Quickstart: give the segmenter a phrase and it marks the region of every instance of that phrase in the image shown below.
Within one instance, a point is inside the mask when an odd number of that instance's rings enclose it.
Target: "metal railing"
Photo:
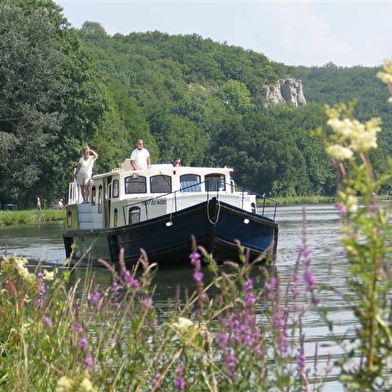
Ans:
[[[147,205],[156,204],[153,202],[170,196],[173,200],[172,210],[171,213],[174,213],[178,211],[178,203],[177,199],[179,194],[194,195],[196,194],[205,195],[205,200],[209,201],[212,197],[216,197],[219,201],[220,195],[236,195],[241,194],[241,208],[244,208],[245,200],[246,196],[255,196],[256,202],[254,213],[267,217],[273,220],[276,220],[276,215],[278,203],[273,199],[257,193],[249,191],[237,186],[233,187],[233,183],[220,183],[226,187],[224,188],[232,191],[223,190],[217,187],[217,189],[211,190],[209,188],[204,191],[186,191],[191,189],[195,189],[195,186],[200,186],[207,181],[192,183],[191,185],[183,187],[179,190],[169,192],[143,200],[130,203],[122,206],[124,222],[127,222],[127,214],[129,210],[135,207],[144,208],[147,221],[149,219]],[[267,214],[267,209],[271,209],[272,212]],[[261,209],[261,213],[257,213],[257,209]]]

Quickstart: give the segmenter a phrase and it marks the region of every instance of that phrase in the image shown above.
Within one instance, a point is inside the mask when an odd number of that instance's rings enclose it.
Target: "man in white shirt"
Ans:
[[[133,169],[134,170],[148,169],[147,168],[147,166],[151,165],[151,161],[149,151],[145,148],[143,146],[143,141],[142,139],[138,139],[136,146],[137,148],[133,150],[130,158],[130,162]]]

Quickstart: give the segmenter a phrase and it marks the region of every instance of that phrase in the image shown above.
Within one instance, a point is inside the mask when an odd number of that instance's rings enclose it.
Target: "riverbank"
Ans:
[[[65,212],[63,209],[62,211],[51,209],[46,209],[42,210],[32,210],[10,211],[0,211],[0,227],[15,225],[24,224],[31,224],[47,222],[54,221],[60,221],[65,219]]]
[[[60,221],[65,219],[65,210],[61,211],[53,209],[45,209],[43,210],[31,210],[9,211],[0,211],[0,227],[24,224],[33,224],[54,221]],[[308,196],[306,197],[279,197],[274,199],[278,204],[278,206],[282,206],[306,204],[331,204],[336,201],[336,197],[316,196]]]

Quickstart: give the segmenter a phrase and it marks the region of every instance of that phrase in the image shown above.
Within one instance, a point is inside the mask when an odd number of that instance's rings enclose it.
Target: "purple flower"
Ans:
[[[145,308],[145,309],[149,310],[153,309],[153,301],[151,297],[149,296],[145,296],[141,298],[141,303]]]
[[[90,298],[90,301],[94,304],[95,304],[99,301],[101,297],[101,294],[97,289]]]
[[[229,377],[230,376],[234,376],[235,374],[235,370],[234,372],[236,365],[236,357],[233,355],[229,355],[226,359],[225,363],[228,370]]]
[[[335,203],[335,207],[337,210],[339,215],[342,216],[346,215],[347,214],[347,210],[345,206],[342,202],[337,202]]]
[[[176,370],[177,375],[175,384],[177,389],[180,391],[184,391],[186,387],[186,381],[184,375],[185,366],[182,363]]]
[[[182,376],[177,376],[176,379],[175,385],[178,390],[180,391],[184,391],[186,387],[186,382],[184,377]]]
[[[79,322],[75,322],[74,325],[74,331],[78,334],[80,335],[83,334],[83,327]]]
[[[114,281],[111,287],[111,293],[113,294],[117,294],[119,291],[120,287],[117,281],[118,280],[114,280]]]
[[[201,266],[201,255],[197,252],[192,252],[190,256],[191,264],[197,269],[199,269]]]
[[[90,356],[89,356],[85,358],[84,362],[87,368],[91,369],[93,367],[94,363],[94,361],[92,357]]]
[[[194,272],[193,277],[196,282],[202,282],[203,277],[203,273],[199,271],[195,271],[197,272]]]
[[[82,337],[78,339],[78,346],[79,346],[81,350],[85,350],[88,346],[88,342],[86,338]]]
[[[45,315],[43,318],[43,323],[46,325],[51,326],[52,324],[52,323],[51,319],[47,316]]]
[[[316,288],[316,278],[313,273],[312,269],[309,267],[307,267],[304,273],[304,280],[306,284],[306,287],[308,291],[313,292]]]
[[[159,373],[157,373],[154,378],[152,384],[153,384],[153,388],[156,389],[160,388],[161,384],[161,374]]]
[[[224,348],[227,346],[229,339],[227,333],[219,333],[217,336],[217,340],[219,347]]]

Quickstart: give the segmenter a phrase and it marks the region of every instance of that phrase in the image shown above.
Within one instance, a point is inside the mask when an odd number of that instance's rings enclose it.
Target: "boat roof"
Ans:
[[[108,176],[112,176],[116,174],[123,174],[128,175],[132,174],[146,176],[146,177],[161,174],[171,175],[176,174],[185,174],[189,173],[202,175],[215,173],[220,174],[224,174],[226,175],[233,171],[233,169],[228,167],[203,167],[185,166],[175,167],[171,164],[164,163],[162,164],[154,164],[150,165],[147,169],[139,170],[132,170],[130,164],[130,160],[126,159],[119,168],[113,169],[112,171],[100,174],[95,174],[93,178],[103,178]]]

